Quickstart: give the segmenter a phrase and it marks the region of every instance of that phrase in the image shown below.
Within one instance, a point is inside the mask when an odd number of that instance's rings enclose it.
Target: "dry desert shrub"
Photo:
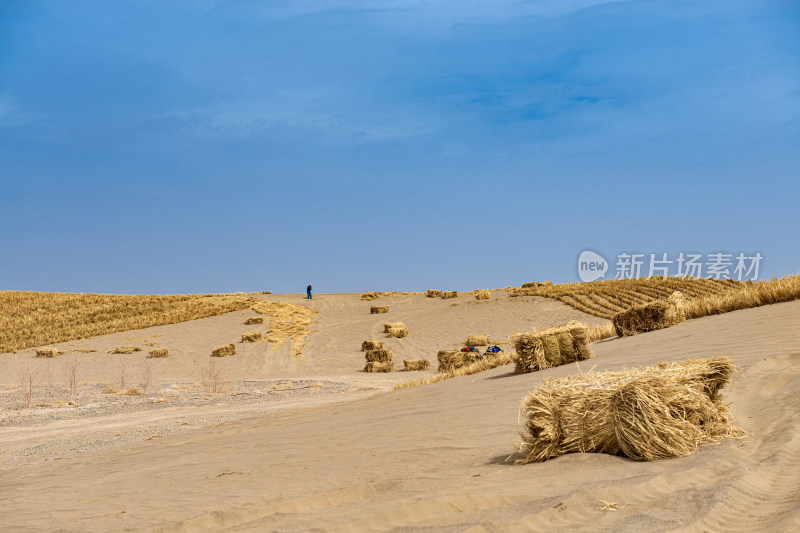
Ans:
[[[201,387],[202,386],[206,393],[216,393],[221,392],[223,386],[227,380],[227,369],[222,363],[222,362],[216,359],[212,359],[205,365],[200,367],[199,371]]]
[[[155,373],[155,367],[154,362],[148,359],[144,359],[140,364],[139,368],[140,374],[140,385],[143,393],[146,393],[150,386],[153,382]]]
[[[388,305],[384,305],[382,306],[372,306],[370,309],[371,314],[377,314],[388,313],[389,311],[389,307]]]
[[[64,361],[64,374],[67,387],[70,392],[70,396],[74,398],[77,391],[79,380],[79,371],[81,366],[81,362],[77,356],[73,355]]]
[[[19,390],[28,409],[31,405],[31,402],[35,388],[37,387],[40,377],[40,368],[38,365],[34,365],[31,361],[25,361],[17,368],[17,375],[20,386]]]
[[[245,343],[252,343],[261,340],[262,336],[263,335],[259,332],[254,332],[250,333],[246,333],[242,334],[242,342]]]
[[[488,290],[476,290],[474,294],[476,300],[486,300],[491,299],[491,292]]]
[[[548,378],[530,395],[523,399],[520,409],[525,424],[520,451],[526,455],[519,463],[542,461],[568,453],[606,453],[641,460],[651,460],[689,455],[696,452],[699,446],[717,442],[723,438],[740,434],[740,430],[733,425],[727,406],[723,401],[721,391],[736,370],[735,364],[727,358],[718,357],[702,360],[691,360],[668,364],[664,363],[645,369],[577,375],[564,378]]]
[[[149,350],[148,358],[165,358],[171,355],[167,347],[160,347],[154,348]]]
[[[110,354],[130,354],[141,351],[140,347],[132,345],[126,345],[124,346],[120,346],[113,349],[108,352]]]
[[[221,357],[230,356],[236,354],[236,348],[235,344],[231,343],[225,345],[214,347],[210,356],[215,357]]]
[[[430,361],[427,359],[415,359],[413,360],[404,360],[403,362],[405,371],[422,371],[430,369]]]

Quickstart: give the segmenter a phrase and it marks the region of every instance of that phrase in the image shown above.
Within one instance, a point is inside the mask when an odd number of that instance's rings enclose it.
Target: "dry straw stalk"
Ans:
[[[107,353],[114,354],[130,354],[141,351],[141,347],[130,345],[120,346],[113,349]]]
[[[405,371],[422,371],[430,369],[430,361],[427,359],[415,359],[413,360],[404,360],[403,362]]]
[[[727,406],[722,400],[721,390],[731,378],[736,368],[732,360],[722,357],[656,365],[644,369],[545,379],[541,386],[523,400],[520,409],[525,425],[520,449],[525,455],[518,463],[542,461],[568,453],[606,453],[641,460],[651,460],[689,455],[696,452],[699,446],[714,443],[725,437],[738,435],[742,432],[733,425]]]
[[[222,357],[234,355],[236,352],[236,348],[235,344],[231,343],[229,344],[215,347],[212,351],[212,357]]]

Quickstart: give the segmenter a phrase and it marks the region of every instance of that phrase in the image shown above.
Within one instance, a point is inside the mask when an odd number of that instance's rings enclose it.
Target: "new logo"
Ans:
[[[608,263],[602,256],[595,252],[590,250],[583,250],[579,256],[578,261],[578,274],[581,281],[586,282],[594,281],[603,277],[608,270]]]

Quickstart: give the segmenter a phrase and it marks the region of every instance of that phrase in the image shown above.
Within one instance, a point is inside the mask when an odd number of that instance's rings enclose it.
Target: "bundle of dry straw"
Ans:
[[[638,305],[617,314],[612,319],[617,336],[627,336],[669,327],[685,321],[686,317],[685,308],[687,300],[680,291],[674,291],[670,297],[665,300],[658,300],[645,304]]]
[[[478,335],[472,334],[474,335],[469,335],[465,345],[472,346],[485,346],[489,345],[490,341],[490,335]]]
[[[262,333],[258,332],[254,332],[250,333],[246,333],[242,334],[242,343],[251,343],[259,341],[262,337]]]
[[[384,348],[383,347],[383,341],[377,341],[365,340],[362,344],[361,351],[380,349]]]
[[[393,354],[390,349],[379,349],[367,350],[365,355],[366,363],[364,370],[366,372],[393,372]]]
[[[371,314],[375,314],[388,313],[389,309],[389,305],[385,305],[381,306],[372,306],[370,309]]]
[[[403,360],[405,371],[417,371],[428,370],[430,367],[430,361],[427,359],[417,359],[413,360]]]
[[[130,345],[126,345],[124,346],[120,346],[113,349],[107,353],[114,354],[130,354],[141,351],[141,347]]]
[[[393,361],[388,361],[386,362],[367,362],[364,369],[364,372],[373,373],[384,373],[393,372]]]
[[[429,290],[431,289],[427,290],[426,295],[427,297],[436,298],[440,298],[443,296],[443,292],[440,290]]]
[[[169,349],[166,347],[160,347],[154,348],[149,350],[149,358],[165,358],[170,356]]]
[[[409,335],[409,330],[403,322],[398,322],[394,323],[385,323],[384,325],[385,331],[389,337],[400,338],[405,337]]]
[[[53,358],[61,355],[57,348],[53,347],[44,347],[35,350],[36,356],[34,357],[41,358]]]
[[[458,292],[456,291],[443,291],[441,298],[444,299],[457,298],[458,296]]]
[[[567,324],[533,332],[514,335],[513,340],[518,357],[515,369],[515,373],[526,373],[545,369],[573,362],[594,358],[594,354],[588,343],[588,325],[573,321]]]
[[[212,351],[212,357],[221,357],[233,355],[236,353],[236,348],[235,344],[231,343],[229,344],[215,347]]]
[[[546,379],[539,388],[523,400],[520,407],[526,430],[520,449],[526,455],[519,463],[542,461],[568,453],[585,452],[623,455],[640,461],[689,455],[697,451],[698,446],[715,443],[728,436],[740,436],[741,430],[734,425],[720,392],[737,368],[731,360],[723,357],[659,364],[644,369]]]
[[[367,291],[361,295],[361,300],[364,301],[373,300],[378,298],[379,294],[375,292],[371,291]]]
[[[442,350],[437,353],[438,365],[438,372],[447,373],[469,365],[483,359],[484,358],[483,354],[476,352],[462,352],[459,350],[452,349],[450,350]]]
[[[486,300],[491,299],[491,292],[488,290],[475,290],[474,295],[476,300]]]
[[[248,317],[244,323],[245,325],[262,324],[263,324],[263,317]]]

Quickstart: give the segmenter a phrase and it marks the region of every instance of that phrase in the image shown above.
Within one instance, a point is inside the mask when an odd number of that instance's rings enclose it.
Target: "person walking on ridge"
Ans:
[[[312,289],[312,285],[310,283],[307,287],[307,299],[312,299],[312,292],[311,294]]]

